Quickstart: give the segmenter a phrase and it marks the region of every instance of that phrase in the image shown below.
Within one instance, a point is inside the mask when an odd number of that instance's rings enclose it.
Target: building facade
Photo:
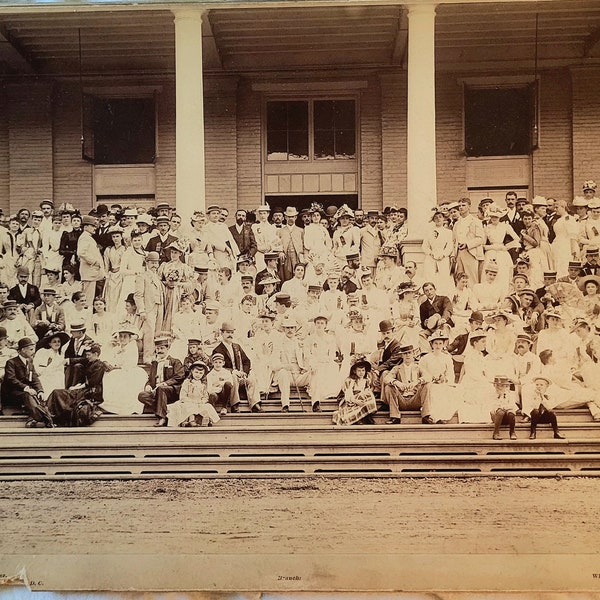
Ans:
[[[388,205],[408,206],[412,238],[417,239],[433,205],[468,195],[476,201],[487,196],[501,199],[509,188],[528,198],[538,194],[571,200],[586,179],[600,178],[600,93],[600,5],[589,0],[415,3],[406,5],[386,2],[293,2],[214,3],[97,5],[58,3],[22,6],[4,2],[0,9],[0,117],[0,206],[6,215],[50,197],[57,203],[69,202],[87,212],[98,202],[151,205],[166,200],[186,215],[211,203],[251,209],[263,203],[304,206],[313,201],[379,210]]]

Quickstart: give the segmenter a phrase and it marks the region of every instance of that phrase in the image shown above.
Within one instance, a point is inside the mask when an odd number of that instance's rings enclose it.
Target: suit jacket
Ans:
[[[367,225],[360,230],[360,249],[361,263],[365,266],[372,267],[376,266],[378,254],[381,247],[381,242],[378,229],[370,226],[371,225]]]
[[[240,345],[236,343],[232,344],[234,354],[234,358],[230,356],[229,352],[223,342],[220,342],[213,350],[212,354],[219,353],[223,354],[225,361],[224,367],[230,370],[234,369],[240,371],[242,371],[247,374],[250,372],[251,364],[250,360]]]
[[[167,355],[165,360],[167,364],[163,367],[163,383],[170,386],[176,387],[180,387],[183,382],[185,376],[184,367],[180,360]],[[148,381],[148,385],[154,388],[157,384],[158,362],[157,360],[153,360],[150,365],[150,369]]]
[[[403,359],[400,350],[401,346],[398,340],[393,339],[390,343],[384,350],[379,365],[375,368],[379,371],[383,371],[392,369],[395,366],[401,363]]]
[[[281,241],[283,252],[293,256],[294,252],[301,260],[305,252],[304,243],[304,230],[297,226],[290,228],[286,225],[284,225],[278,230]]]
[[[447,350],[448,353],[453,356],[459,356],[463,354],[467,346],[469,338],[469,333],[464,333],[459,335],[448,345]]]
[[[41,319],[50,323],[50,329],[56,331],[63,331],[65,328],[65,316],[63,308],[59,306],[55,303],[52,308],[52,314],[50,318],[46,311],[46,307],[42,304],[35,309],[32,320],[32,326],[35,328]]]
[[[465,243],[468,251],[472,256],[478,260],[483,260],[484,256],[483,244],[486,238],[485,232],[481,221],[473,215],[469,215],[465,217],[458,219],[454,226],[453,235],[455,246],[462,242],[458,238],[460,234],[463,243]]]
[[[82,281],[98,281],[104,279],[105,275],[104,266],[104,261],[99,247],[96,241],[88,232],[84,231],[80,236],[77,243],[77,255],[80,261],[80,277]]]
[[[18,304],[34,304],[37,308],[42,302],[39,290],[36,286],[31,284],[27,284],[26,294],[23,296],[20,289],[18,285],[16,285],[9,290],[8,299],[17,301]]]
[[[7,360],[5,367],[5,372],[4,379],[2,383],[2,398],[10,397],[14,392],[23,392],[26,387],[31,387],[37,392],[42,391],[42,386],[38,375],[36,372],[32,361],[29,373],[27,367],[23,362],[20,356],[16,356]]]
[[[170,250],[165,250],[169,245],[177,240],[177,237],[173,236],[172,234],[168,233],[166,238],[164,242],[160,239],[159,233],[150,238],[145,248],[146,252],[155,251],[159,253],[160,261],[161,263],[170,261]]]
[[[599,275],[600,273],[600,265],[592,265],[588,262],[583,265],[581,269],[581,274],[582,276],[593,275]]]
[[[452,311],[452,302],[447,296],[436,296],[432,302],[428,299],[422,302],[419,307],[421,324],[424,329],[427,329],[426,324],[427,319],[435,314],[440,314],[442,318],[446,320],[452,327],[453,324],[451,319]]]
[[[251,225],[248,223],[244,223],[241,233],[238,233],[235,225],[229,227],[229,230],[238,247],[240,255],[247,255],[254,256],[257,251],[257,243]]]
[[[99,226],[96,231],[93,237],[97,244],[100,250],[103,254],[107,247],[112,244],[112,235],[108,233],[110,225],[104,226]]]
[[[135,278],[135,287],[134,298],[139,313],[146,312],[155,306],[162,307],[164,300],[164,289],[158,274],[148,270]]]
[[[87,345],[88,348],[93,342],[93,339],[85,333],[81,340],[78,351],[75,350],[75,344],[76,340],[72,337],[66,345],[64,351],[64,357],[69,360],[70,364],[76,363],[84,361],[84,349]]]

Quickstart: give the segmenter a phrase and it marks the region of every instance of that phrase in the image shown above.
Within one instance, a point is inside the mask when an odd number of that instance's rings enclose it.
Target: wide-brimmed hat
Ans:
[[[409,344],[410,345],[401,346],[398,350],[400,354],[413,354],[415,350],[415,349],[413,345]]]
[[[139,336],[139,331],[136,331],[134,328],[127,324],[123,324],[119,326],[114,330],[113,335],[117,335],[121,333],[125,333],[129,334],[133,337],[135,336]]]
[[[255,212],[271,212],[271,209],[269,205],[267,204],[262,204],[264,205],[259,205],[255,210]]]
[[[284,216],[289,217],[295,217],[299,214],[297,208],[292,206],[287,206],[284,213]]]
[[[338,220],[343,217],[345,216],[349,218],[351,218],[354,216],[354,212],[345,204],[343,204],[336,212],[334,216],[334,219]]]
[[[578,284],[579,290],[585,291],[585,286],[586,288],[587,283],[594,283],[600,291],[600,277],[593,275],[587,275],[580,278]]]
[[[153,222],[151,216],[146,213],[137,216],[136,221],[138,223],[143,223],[148,225],[151,226]]]
[[[81,321],[81,322],[72,322],[69,328],[71,332],[84,331],[86,330],[86,325],[85,323]]]
[[[412,282],[402,282],[397,286],[396,291],[399,296],[402,296],[408,293],[413,293],[417,291],[417,289],[416,285]]]
[[[430,343],[437,340],[448,340],[449,336],[442,331],[443,330],[438,329],[427,339]]]
[[[50,342],[55,338],[59,338],[61,343],[61,347],[65,345],[70,340],[70,336],[64,331],[57,332],[50,332],[45,335],[42,339],[38,341],[37,348],[43,348],[47,349],[50,348]]]
[[[589,203],[589,200],[581,196],[576,196],[573,200],[572,204],[574,208],[583,207],[587,207]]]
[[[543,206],[548,207],[548,202],[547,200],[544,196],[538,195],[532,199],[531,204],[533,206]]]
[[[257,284],[263,286],[269,284],[277,285],[280,281],[281,280],[271,275],[266,275],[266,276],[261,279],[261,280],[257,282]]]
[[[368,373],[371,371],[372,367],[371,363],[364,357],[360,356],[355,359],[352,363],[350,369],[350,374],[355,373],[356,369],[361,368],[365,368],[366,372]]]
[[[494,203],[488,208],[487,213],[488,217],[496,217],[501,218],[507,214],[508,210]]]
[[[468,334],[469,340],[481,339],[487,337],[487,334],[485,330],[481,329],[475,329],[477,330],[473,331]]]
[[[165,248],[168,250],[175,250],[183,254],[185,253],[185,249],[181,246],[181,244],[178,239],[174,241]]]
[[[494,320],[498,317],[502,317],[506,319],[507,323],[511,323],[515,321],[515,316],[506,311],[500,310],[495,312],[494,312],[488,316],[485,320],[489,323],[493,323]]]

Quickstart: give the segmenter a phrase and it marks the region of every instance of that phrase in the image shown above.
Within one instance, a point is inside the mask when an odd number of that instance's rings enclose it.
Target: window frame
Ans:
[[[158,97],[162,90],[162,86],[87,86],[81,90],[81,159],[94,165],[105,166],[132,166],[155,165],[160,156],[159,141],[159,106]],[[95,99],[109,100],[136,99],[153,99],[154,113],[154,146],[153,161],[148,163],[122,163],[116,164],[100,163],[96,161],[93,150],[95,142],[95,133],[92,127],[88,128],[86,118],[86,104],[92,104]],[[91,145],[92,153],[88,154],[85,147]],[[87,119],[93,121],[93,113],[89,114]]]
[[[334,163],[346,163],[359,160],[360,150],[360,93],[295,93],[279,94],[265,94],[263,98],[261,119],[262,123],[262,155],[264,164],[275,165],[308,165]],[[267,106],[269,102],[290,102],[293,101],[308,102],[308,158],[292,160],[287,159],[269,159],[268,154],[267,141],[268,137],[267,120]],[[341,101],[350,100],[354,102],[354,114],[355,154],[353,158],[316,158],[314,144],[315,135],[314,122],[314,101]]]
[[[540,77],[520,76],[509,76],[505,77],[481,77],[463,78],[458,81],[462,88],[462,151],[467,160],[476,160],[496,158],[525,157],[531,157],[535,150],[539,149],[540,143]],[[507,89],[532,88],[532,118],[529,125],[530,133],[530,150],[528,154],[478,155],[470,155],[467,150],[466,137],[466,114],[467,88],[474,89],[495,89],[502,88]]]

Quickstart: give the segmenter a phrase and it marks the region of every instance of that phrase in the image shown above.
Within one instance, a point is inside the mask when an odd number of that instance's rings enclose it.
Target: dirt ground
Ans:
[[[186,480],[37,482],[4,482],[0,491],[0,554],[177,554],[186,553],[237,554],[272,553],[277,554],[332,553],[488,554],[505,553],[598,553],[600,538],[597,527],[600,517],[600,478],[546,478],[310,479]]]

